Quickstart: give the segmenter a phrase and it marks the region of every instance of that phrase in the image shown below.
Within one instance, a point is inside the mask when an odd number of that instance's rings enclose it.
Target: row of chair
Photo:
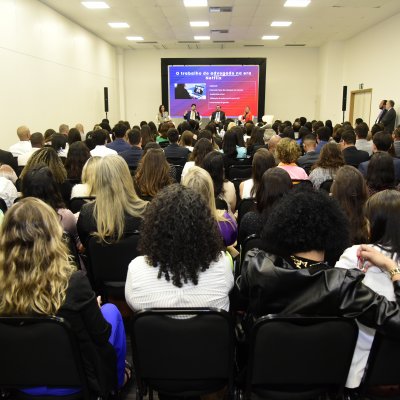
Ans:
[[[354,320],[330,317],[284,316],[268,315],[257,320],[250,332],[246,354],[247,360],[245,371],[242,375],[236,375],[234,328],[230,314],[224,311],[215,309],[154,309],[140,311],[134,315],[129,329],[131,340],[137,390],[137,399],[142,399],[148,392],[150,400],[154,391],[173,397],[183,397],[198,396],[218,391],[225,388],[230,398],[243,399],[259,398],[280,400],[287,399],[313,399],[328,395],[342,396],[358,333],[358,327]],[[43,386],[72,388],[81,387],[81,393],[68,398],[92,399],[75,336],[65,320],[55,317],[25,317],[0,317],[0,353],[2,357],[0,380],[0,390],[5,393],[27,387]],[[400,343],[377,333],[372,348],[360,390],[361,398],[378,399],[369,390],[378,385],[398,385],[400,381],[397,365],[400,354]]]

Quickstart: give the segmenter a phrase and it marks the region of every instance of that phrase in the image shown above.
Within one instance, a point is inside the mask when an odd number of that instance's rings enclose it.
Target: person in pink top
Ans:
[[[277,143],[276,154],[279,161],[278,167],[282,168],[286,170],[290,176],[292,180],[308,180],[308,176],[304,169],[296,165],[296,162],[300,154],[300,149],[298,145],[295,140],[288,138],[284,138]]]

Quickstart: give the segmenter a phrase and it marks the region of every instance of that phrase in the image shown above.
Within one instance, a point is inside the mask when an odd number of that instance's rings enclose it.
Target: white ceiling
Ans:
[[[283,8],[284,0],[208,0],[208,6],[233,6],[233,13],[209,13],[208,8],[185,8],[182,0],[104,0],[111,8],[103,10],[89,10],[81,5],[81,0],[40,0],[40,1],[113,45],[123,48],[142,49],[146,48],[173,49],[192,47],[205,48],[235,48],[252,45],[262,45],[270,47],[280,47],[290,44],[304,44],[308,47],[318,47],[329,41],[347,39],[364,30],[400,12],[400,0],[311,0],[311,4],[306,8]],[[211,35],[211,41],[188,44],[179,41],[194,41],[194,35]],[[113,29],[108,26],[107,22],[127,22],[131,28],[123,29]],[[210,26],[206,28],[191,28],[189,21],[210,21]],[[294,22],[291,27],[270,27],[273,20]],[[125,36],[142,36],[145,42],[157,42],[151,43],[129,42]],[[278,41],[262,41],[262,35],[281,35]],[[228,29],[228,33],[209,33],[214,29]],[[225,40],[234,41],[234,43],[214,43]]]

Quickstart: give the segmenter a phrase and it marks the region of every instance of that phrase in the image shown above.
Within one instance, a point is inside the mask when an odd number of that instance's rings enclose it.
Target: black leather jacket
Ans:
[[[248,252],[243,264],[241,278],[239,282],[240,293],[248,300],[248,316],[255,318],[269,314],[282,314],[289,315],[296,314],[338,316],[355,318],[365,325],[374,328],[379,328],[391,334],[400,335],[400,282],[393,282],[397,302],[390,302],[384,297],[377,294],[362,283],[364,275],[359,269],[350,270],[330,267],[322,263],[303,269],[297,269],[284,259],[256,249]]]

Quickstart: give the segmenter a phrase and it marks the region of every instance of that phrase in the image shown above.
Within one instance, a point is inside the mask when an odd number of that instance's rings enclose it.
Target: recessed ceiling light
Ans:
[[[207,21],[190,21],[190,26],[195,27],[207,27],[209,26],[209,22]]]
[[[194,36],[194,40],[198,41],[203,40],[210,40],[210,36]]]
[[[101,1],[85,1],[81,2],[82,5],[89,9],[106,9],[110,8],[105,2]]]
[[[273,21],[271,24],[272,27],[287,27],[291,25],[293,23],[290,21]]]
[[[111,22],[107,24],[112,28],[128,28],[130,27],[128,23],[124,22]]]
[[[310,4],[311,0],[286,0],[284,7],[306,7]]]
[[[184,6],[187,7],[206,7],[208,6],[207,1],[208,0],[184,0]]]
[[[277,35],[265,35],[267,36],[263,36],[262,39],[263,40],[275,40],[279,39],[279,36]]]
[[[139,36],[127,36],[126,39],[130,41],[143,41],[144,39],[143,37]]]

